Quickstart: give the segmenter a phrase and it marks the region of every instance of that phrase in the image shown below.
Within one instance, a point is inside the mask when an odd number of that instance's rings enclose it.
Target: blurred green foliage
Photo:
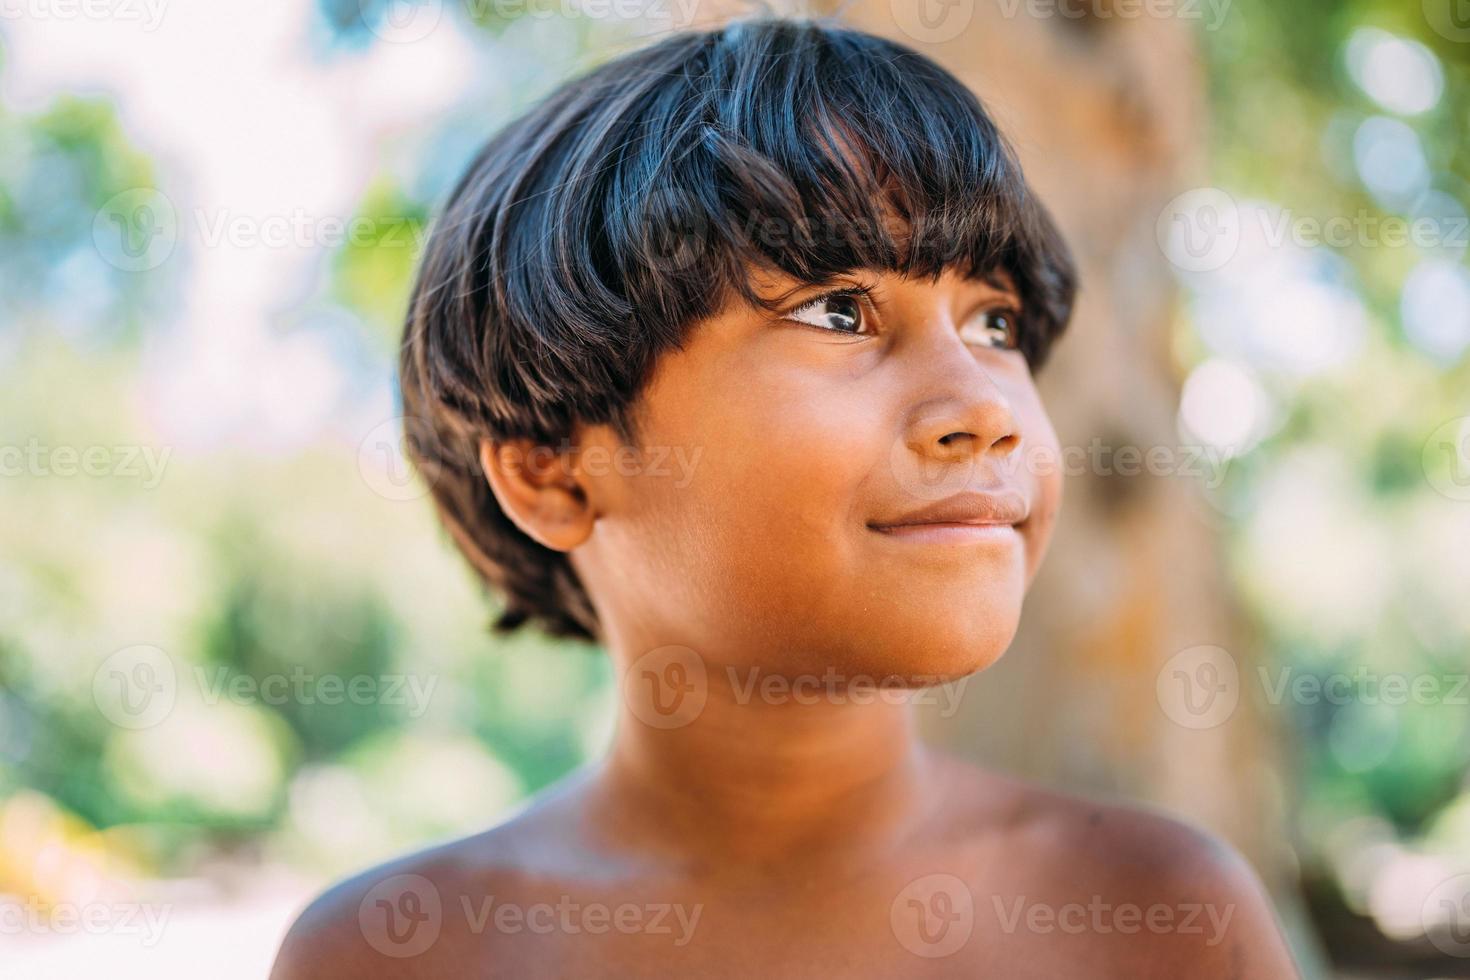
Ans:
[[[1455,420],[1470,414],[1470,358],[1465,357],[1470,299],[1444,282],[1466,284],[1464,208],[1470,203],[1470,164],[1464,132],[1470,113],[1470,38],[1434,26],[1451,3],[1306,0],[1292,3],[1239,5],[1217,33],[1203,37],[1211,100],[1210,162],[1214,181],[1239,199],[1255,199],[1296,218],[1357,220],[1351,240],[1312,248],[1361,309],[1366,329],[1356,354],[1335,369],[1297,374],[1260,370],[1254,375],[1279,413],[1271,432],[1233,466],[1221,504],[1234,518],[1227,526],[1231,565],[1266,648],[1271,677],[1338,685],[1339,697],[1287,697],[1272,708],[1291,732],[1301,817],[1296,835],[1310,894],[1323,905],[1318,916],[1358,915],[1349,932],[1396,931],[1385,909],[1407,867],[1438,867],[1441,878],[1470,869],[1470,838],[1462,815],[1470,803],[1470,692],[1462,683],[1470,668],[1470,504],[1454,494],[1470,452],[1465,441],[1453,453]],[[1431,248],[1387,243],[1372,223],[1427,215],[1450,216],[1433,227],[1447,234]],[[1380,130],[1401,136],[1394,165],[1374,178],[1370,135]],[[1415,172],[1415,143],[1425,162],[1422,194],[1397,200],[1379,186]],[[1208,355],[1198,312],[1181,322],[1181,346],[1195,363]],[[1398,698],[1385,685],[1395,674],[1433,694]],[[1446,327],[1451,341],[1439,349],[1423,337],[1425,319]],[[1442,87],[1426,108],[1390,104],[1429,93],[1436,78]],[[1250,331],[1253,305],[1241,303],[1236,329]],[[1432,315],[1409,322],[1416,299]]]

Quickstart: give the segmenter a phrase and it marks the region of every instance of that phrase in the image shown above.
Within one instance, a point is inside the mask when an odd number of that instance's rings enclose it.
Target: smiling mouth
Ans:
[[[1010,489],[1002,491],[971,491],[962,493],[911,511],[899,517],[868,523],[869,529],[889,537],[938,543],[991,542],[1012,542],[1020,539],[1020,527],[1029,517],[1029,505],[1020,492]]]
[[[1000,544],[1020,541],[1021,535],[1018,526],[1010,524],[947,522],[931,522],[897,525],[881,526],[869,525],[870,529],[887,537],[917,542],[938,543],[995,543]]]

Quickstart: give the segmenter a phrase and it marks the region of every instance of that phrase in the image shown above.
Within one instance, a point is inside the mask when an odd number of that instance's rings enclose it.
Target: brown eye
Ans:
[[[1004,349],[1015,349],[1019,343],[1018,326],[1018,316],[1012,309],[998,308],[984,311],[974,318],[961,329],[961,337],[967,344]]]
[[[818,297],[787,314],[788,319],[836,332],[859,334],[865,332],[860,297],[851,293],[835,293],[826,296]]]

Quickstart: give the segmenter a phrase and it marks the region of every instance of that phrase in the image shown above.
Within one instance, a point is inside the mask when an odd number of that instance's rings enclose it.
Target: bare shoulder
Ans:
[[[1066,852],[1069,866],[1093,879],[1119,885],[1162,889],[1190,887],[1209,883],[1240,886],[1257,882],[1251,867],[1233,846],[1201,827],[1144,805],[1069,794],[1046,788],[1022,784],[1019,829],[1039,844],[1050,844]]]
[[[1003,803],[999,818],[1006,852],[1031,865],[1025,879],[993,897],[996,917],[1015,929],[1039,931],[1055,944],[1088,944],[1110,959],[1127,958],[1133,976],[1188,976],[1202,980],[1298,978],[1270,899],[1253,867],[1233,846],[1204,829],[1150,808],[1068,794],[1005,777],[985,776]]]
[[[296,919],[282,944],[272,972],[273,980],[443,977],[446,964],[475,954],[464,926],[494,913],[495,896],[503,900],[536,887],[536,873],[527,870],[512,852],[518,827],[498,828],[384,863],[333,885],[312,901]],[[481,930],[478,945],[495,935],[493,930]]]
[[[505,905],[540,891],[559,873],[555,862],[573,862],[576,856],[552,845],[560,810],[555,799],[545,801],[484,832],[394,859],[334,884],[301,911],[283,941],[270,976],[276,980],[442,977],[458,966],[495,953],[496,929],[486,927]]]

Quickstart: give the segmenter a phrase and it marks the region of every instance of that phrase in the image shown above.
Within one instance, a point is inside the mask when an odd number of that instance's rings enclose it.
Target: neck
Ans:
[[[652,687],[639,689],[638,665],[625,673],[617,734],[597,779],[604,806],[659,850],[709,863],[711,854],[746,864],[837,857],[859,850],[869,855],[900,844],[932,807],[937,790],[928,758],[916,735],[909,695],[895,691],[848,691],[822,685],[797,697],[800,689],[751,688],[714,667],[696,679],[679,670],[654,672]],[[690,700],[667,715],[650,712],[650,696],[679,688]],[[659,705],[666,709],[679,699],[666,697]]]

